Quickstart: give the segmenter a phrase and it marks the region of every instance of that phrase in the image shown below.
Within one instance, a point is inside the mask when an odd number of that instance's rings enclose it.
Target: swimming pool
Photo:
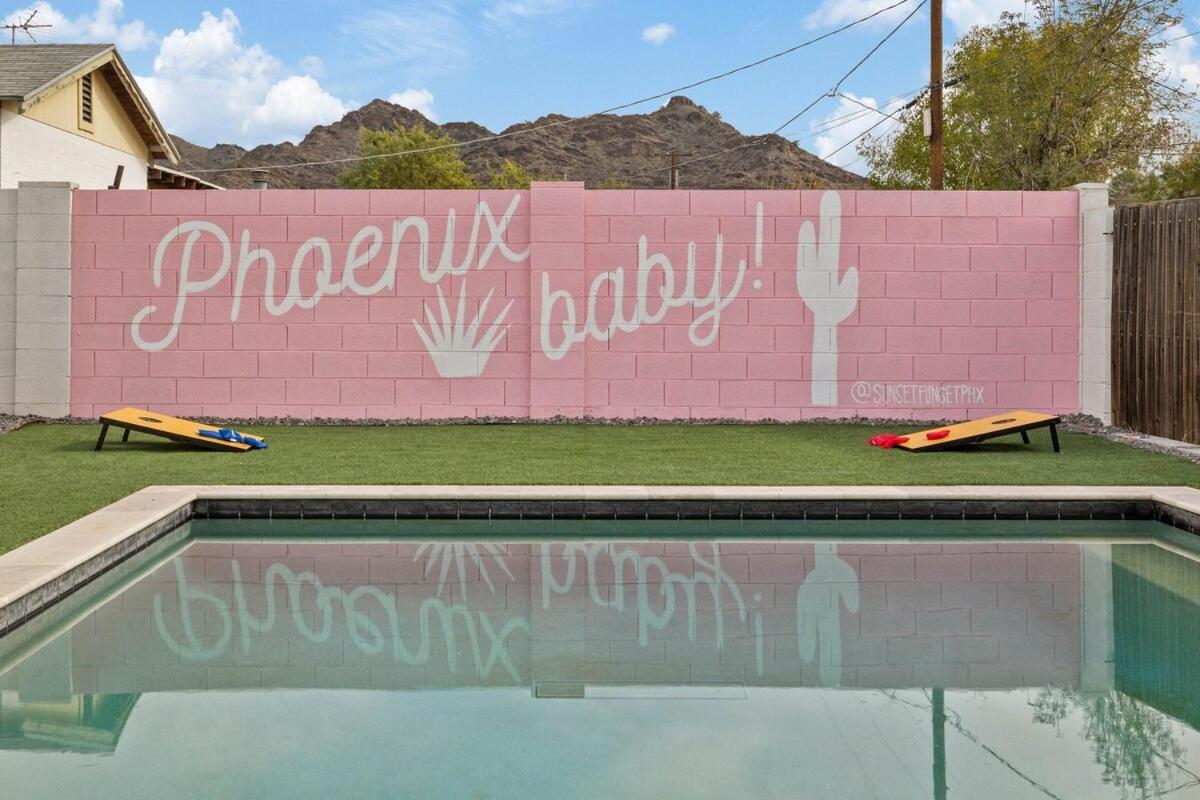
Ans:
[[[1200,685],[1197,630],[1200,570],[1186,533],[1147,521],[893,522],[412,520],[292,521],[195,519],[0,639],[0,768],[6,797],[431,797],[462,798],[931,797],[1200,797]]]

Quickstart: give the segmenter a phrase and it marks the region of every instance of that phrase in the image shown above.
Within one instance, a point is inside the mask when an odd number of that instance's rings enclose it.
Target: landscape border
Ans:
[[[1175,486],[911,486],[471,486],[184,485],[147,487],[0,557],[0,636],[10,631],[193,519],[376,519],[771,520],[1053,520],[1154,520],[1191,534],[1200,534],[1200,489]]]

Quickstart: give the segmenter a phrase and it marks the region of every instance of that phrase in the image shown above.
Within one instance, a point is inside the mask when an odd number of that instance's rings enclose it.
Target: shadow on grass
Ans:
[[[132,440],[122,443],[118,436],[115,441],[111,440],[105,442],[103,449],[99,452],[105,454],[123,451],[130,451],[139,453],[156,452],[214,452],[165,439],[158,441],[140,441]],[[91,451],[95,453],[95,439],[82,439],[78,441],[67,442],[49,449],[55,452],[63,452],[78,453]]]
[[[1052,447],[1047,441],[1043,447],[1037,443],[1025,444],[1017,442],[1010,443],[994,442],[989,442],[984,444],[972,445],[958,448],[924,452],[916,451],[910,454],[924,458],[929,458],[941,454],[953,453],[958,454],[1012,454],[1019,453],[1042,454],[1054,454]]]

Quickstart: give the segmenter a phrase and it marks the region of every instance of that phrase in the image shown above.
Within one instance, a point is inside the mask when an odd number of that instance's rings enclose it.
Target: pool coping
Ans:
[[[410,518],[497,519],[847,519],[1154,519],[1200,535],[1200,489],[1176,486],[642,486],[383,485],[162,485],[146,487],[0,557],[0,636],[193,518],[390,519]]]

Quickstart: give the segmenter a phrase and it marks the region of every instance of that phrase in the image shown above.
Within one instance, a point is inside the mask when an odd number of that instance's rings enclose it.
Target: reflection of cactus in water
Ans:
[[[1032,704],[1035,722],[1057,726],[1070,713],[1070,706],[1081,709],[1084,718],[1083,735],[1091,743],[1096,762],[1102,767],[1102,781],[1121,789],[1123,796],[1157,796],[1172,790],[1173,773],[1178,769],[1194,781],[1198,777],[1182,766],[1186,751],[1173,735],[1168,718],[1154,709],[1122,692],[1114,690],[1093,697],[1081,696],[1071,690],[1048,687],[1042,689]]]
[[[814,567],[797,589],[796,602],[799,649],[802,660],[808,664],[819,656],[819,672],[823,686],[837,686],[841,684],[842,659],[841,640],[841,605],[852,614],[858,612],[860,599],[858,577],[853,568],[838,556],[835,544],[819,542],[815,546]]]
[[[799,231],[797,253],[797,288],[814,318],[811,393],[812,405],[832,406],[837,404],[838,353],[837,326],[855,310],[858,297],[858,274],[855,267],[848,267],[843,275],[839,277],[841,203],[839,194],[833,190],[823,193],[820,205],[820,238],[818,243],[812,222],[804,222]]]

